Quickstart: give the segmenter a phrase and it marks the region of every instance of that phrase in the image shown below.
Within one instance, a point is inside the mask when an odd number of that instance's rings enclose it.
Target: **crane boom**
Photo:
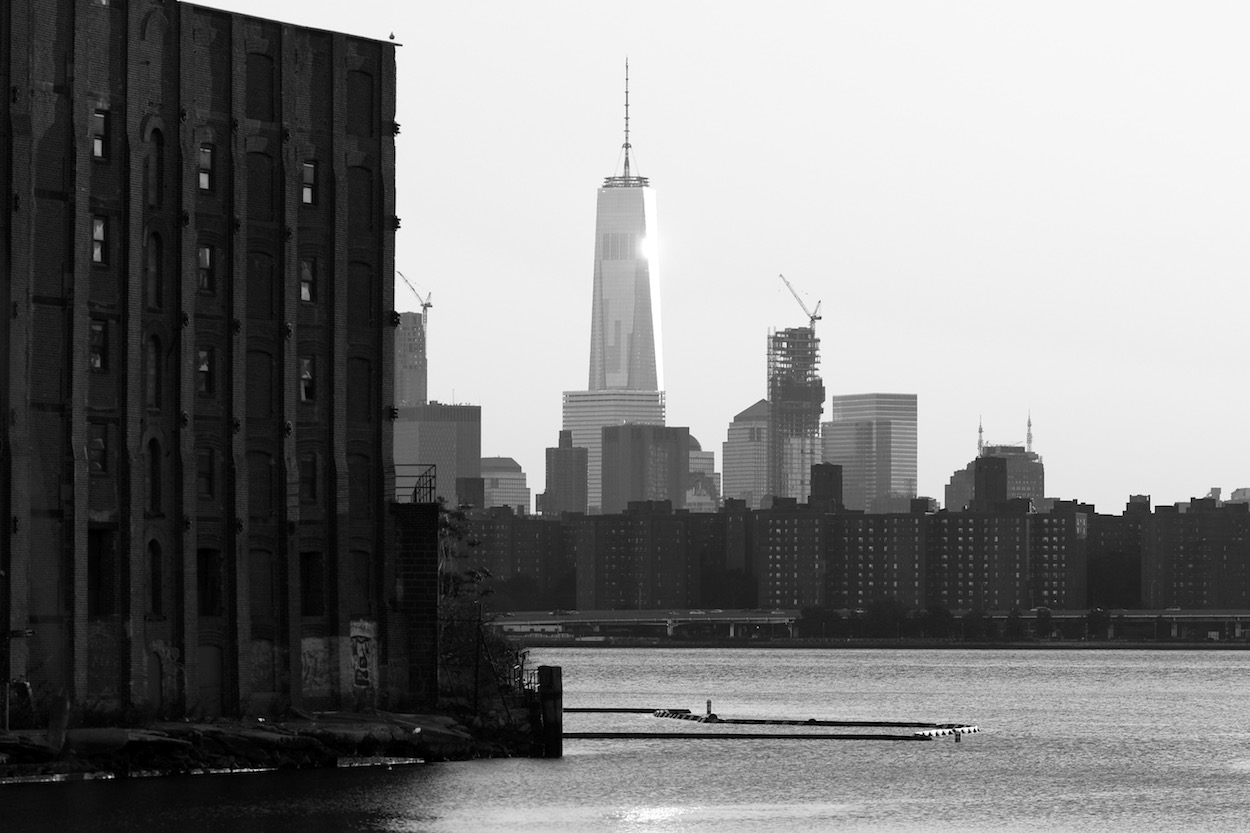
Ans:
[[[426,297],[423,299],[412,283],[406,277],[401,271],[396,270],[397,273],[412,292],[417,299],[422,309],[423,316],[425,315],[425,311],[432,306],[431,298],[433,293],[427,293]]]
[[[818,301],[814,310],[810,311],[793,286],[783,274],[779,274],[779,276],[791,293],[809,319],[809,327],[814,330],[816,321],[821,320],[820,310],[821,302]]]

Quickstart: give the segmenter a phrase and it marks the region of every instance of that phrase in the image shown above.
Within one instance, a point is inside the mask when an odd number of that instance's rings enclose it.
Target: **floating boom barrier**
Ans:
[[[813,733],[722,732],[565,732],[564,737],[571,739],[703,739],[711,740],[734,739],[843,740],[931,741],[941,737],[952,736],[958,743],[965,734],[981,733],[979,726],[967,724],[908,721],[865,721],[796,719],[723,718],[712,712],[710,700],[705,714],[692,713],[689,709],[593,708],[566,709],[569,712],[598,713],[648,713],[657,718],[682,720],[710,726],[745,725],[755,726],[824,727],[867,729],[913,729],[911,733],[868,733],[848,734],[827,732]]]

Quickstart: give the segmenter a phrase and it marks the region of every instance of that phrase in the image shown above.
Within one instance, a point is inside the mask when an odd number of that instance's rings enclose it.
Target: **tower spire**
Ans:
[[[623,146],[624,154],[624,163],[623,174],[625,178],[630,178],[630,162],[629,155],[631,147],[629,139],[629,69],[628,58],[626,58],[625,65],[625,119],[624,142]]]
[[[977,446],[978,450],[978,456],[982,455],[984,451],[983,428],[983,417],[979,416],[978,433],[978,442]]]
[[[608,188],[625,187],[646,187],[650,184],[646,177],[631,175],[631,154],[632,146],[630,139],[629,64],[626,57],[625,66],[625,95],[624,99],[625,109],[623,154],[624,158],[622,175],[618,176],[615,175],[605,178],[603,186]]]
[[[1031,408],[1028,414],[1026,440],[1026,451],[1030,453],[1032,452],[1033,440],[1031,414]]]

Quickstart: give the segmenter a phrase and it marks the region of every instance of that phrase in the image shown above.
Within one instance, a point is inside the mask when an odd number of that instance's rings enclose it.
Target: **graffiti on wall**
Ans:
[[[157,687],[155,693],[159,692],[159,698],[155,698],[158,704],[163,703],[168,699],[176,697],[179,689],[179,675],[182,669],[181,652],[179,648],[168,645],[164,640],[156,639],[148,643],[148,653],[155,655],[159,661],[159,672],[162,679],[150,682]]]
[[[262,692],[275,691],[275,654],[273,641],[265,639],[254,639],[252,645],[252,669],[251,686],[253,691]]]
[[[331,693],[329,645],[327,639],[320,637],[304,637],[301,642],[302,691],[305,696],[326,696]]]
[[[378,682],[377,631],[377,623],[369,620],[353,620],[350,625],[352,672],[353,685],[357,688],[374,688]]]

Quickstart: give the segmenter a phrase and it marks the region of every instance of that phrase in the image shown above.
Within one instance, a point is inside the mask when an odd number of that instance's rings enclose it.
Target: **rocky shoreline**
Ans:
[[[40,730],[0,733],[0,784],[109,777],[115,778],[266,770],[329,768],[377,763],[387,764],[535,755],[535,739],[527,720],[467,719],[465,723],[452,716],[369,712],[298,713],[281,718],[258,718],[201,722],[176,721],[154,722],[141,728],[75,728],[60,735]]]

